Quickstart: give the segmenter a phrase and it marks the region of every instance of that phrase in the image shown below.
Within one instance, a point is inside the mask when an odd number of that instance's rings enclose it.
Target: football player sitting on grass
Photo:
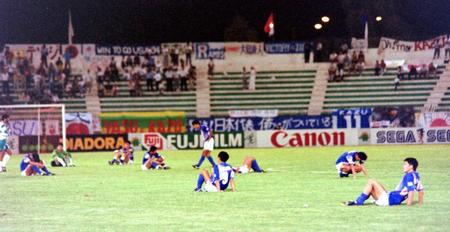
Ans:
[[[413,204],[415,190],[418,192],[418,204],[422,206],[424,194],[423,187],[421,183],[419,173],[417,172],[418,162],[415,158],[407,158],[404,160],[403,169],[404,175],[401,181],[397,186],[394,191],[387,192],[384,186],[375,180],[369,180],[360,196],[354,201],[343,202],[345,206],[359,206],[363,205],[366,200],[371,196],[375,200],[374,203],[379,206],[388,206],[399,205],[405,200],[407,200],[407,205],[410,206]]]
[[[168,169],[171,167],[168,167],[165,163],[165,158],[157,152],[157,148],[155,146],[151,146],[149,150],[144,154],[142,162],[142,170],[157,169]]]
[[[117,164],[118,165],[124,165],[133,164],[134,160],[133,148],[131,147],[131,143],[130,141],[126,141],[123,147],[124,148],[119,148],[119,150],[115,150],[114,152],[114,156],[112,160],[107,162],[111,165]]]
[[[367,155],[363,152],[354,151],[350,151],[348,152],[344,152],[344,153],[340,155],[336,162],[336,168],[340,177],[349,177],[350,174],[352,174],[353,178],[356,178],[356,174],[362,171],[367,178],[368,174],[364,164],[367,159]]]
[[[63,149],[63,144],[59,143],[57,147],[52,153],[51,155],[52,159],[51,164],[52,167],[74,167],[75,165],[73,164],[72,155],[68,152]]]
[[[213,170],[213,175],[211,176],[207,170],[203,170],[199,175],[197,182],[197,187],[193,190],[201,193],[203,184],[205,183],[204,188],[205,192],[221,192],[225,191],[230,184],[233,192],[237,190],[236,189],[234,178],[234,172],[232,167],[225,162],[230,158],[227,152],[221,151],[218,155],[219,164],[214,165]]]
[[[234,167],[233,169],[236,173],[245,174],[246,174],[252,171],[256,173],[264,173],[265,171],[259,167],[259,166],[254,156],[246,156],[243,161],[243,165],[239,167]]]
[[[44,175],[46,176],[55,175],[49,171],[46,167],[44,161],[40,160],[39,154],[36,152],[32,152],[34,153],[29,153],[24,155],[23,159],[21,160],[20,167],[21,175],[23,176]]]

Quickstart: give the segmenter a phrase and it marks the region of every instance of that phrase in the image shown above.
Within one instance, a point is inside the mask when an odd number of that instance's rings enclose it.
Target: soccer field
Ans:
[[[193,192],[199,171],[191,167],[198,159],[200,151],[162,151],[171,170],[140,171],[140,163],[143,152],[137,152],[135,165],[129,166],[109,166],[107,162],[111,157],[111,153],[75,153],[76,168],[50,168],[57,176],[21,177],[19,171],[20,156],[13,157],[9,163],[7,173],[0,173],[0,231],[314,231],[404,231],[450,231],[450,154],[448,145],[383,146],[281,149],[241,149],[229,150],[230,156],[229,163],[236,167],[246,155],[255,155],[262,168],[274,170],[264,174],[236,175],[237,192],[213,193]],[[367,166],[370,178],[377,178],[390,191],[401,181],[403,160],[408,155],[419,159],[419,170],[425,189],[424,206],[415,205],[409,208],[405,205],[393,207],[378,207],[368,202],[363,207],[346,207],[339,205],[342,201],[353,200],[360,194],[367,180],[361,173],[356,180],[352,178],[338,179],[335,167],[335,159],[344,151],[354,149],[367,151],[368,157]],[[202,168],[211,168],[206,160]],[[41,157],[48,162],[48,156]],[[217,155],[218,149],[212,153]]]

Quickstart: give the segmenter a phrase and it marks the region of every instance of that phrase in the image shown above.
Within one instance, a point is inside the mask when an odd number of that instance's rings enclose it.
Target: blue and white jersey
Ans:
[[[0,121],[0,140],[7,140],[7,139],[9,135],[9,127],[2,121]]]
[[[28,154],[26,155],[24,155],[23,159],[21,161],[20,166],[20,170],[21,172],[25,170],[28,166],[31,160],[30,159]]]
[[[160,156],[159,153],[150,154],[150,152],[146,152],[143,157],[142,164],[144,165],[150,158],[155,159],[161,158],[161,154]]]
[[[201,125],[200,127],[200,131],[202,136],[205,141],[209,138],[210,128],[206,125]]]
[[[132,148],[131,147],[129,148],[123,148],[120,150],[122,154],[127,154],[129,153],[131,161],[132,160],[134,160],[134,155],[133,151],[134,152]]]
[[[230,182],[234,177],[234,172],[231,165],[230,165],[226,163],[219,163],[221,164],[216,164],[213,168],[213,175],[212,180],[213,184],[217,181],[219,181],[221,191],[222,190],[226,190]]]
[[[344,152],[343,155],[342,153],[338,159],[337,158],[336,164],[342,163],[355,164],[355,160],[357,152],[358,151],[351,151],[347,152]],[[365,162],[361,160],[361,161],[358,162],[362,164]]]
[[[402,203],[407,197],[409,192],[414,191],[422,191],[423,187],[420,181],[420,177],[418,172],[412,171],[414,172],[407,173],[404,175],[402,180],[396,188],[395,190],[389,193],[389,205],[398,205]]]

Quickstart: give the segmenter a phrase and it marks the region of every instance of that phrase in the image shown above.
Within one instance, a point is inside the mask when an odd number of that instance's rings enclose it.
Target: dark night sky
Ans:
[[[224,41],[224,28],[230,25],[234,15],[238,14],[246,18],[252,28],[258,32],[261,40],[266,39],[262,29],[268,16],[272,10],[275,14],[276,34],[276,40],[307,39],[312,39],[319,36],[313,29],[313,24],[319,21],[321,15],[329,15],[333,21],[320,36],[333,36],[348,38],[352,36],[346,28],[344,19],[346,14],[342,9],[341,0],[194,0],[58,0],[0,0],[0,44],[7,43],[63,43],[67,41],[67,11],[71,10],[75,34],[74,43],[146,43],[168,41]],[[395,16],[412,25],[417,32],[417,37],[428,37],[450,32],[450,0],[391,0],[401,6]],[[385,12],[374,12],[384,16],[384,23],[389,23],[389,16],[382,15]],[[360,2],[369,0],[354,0]]]

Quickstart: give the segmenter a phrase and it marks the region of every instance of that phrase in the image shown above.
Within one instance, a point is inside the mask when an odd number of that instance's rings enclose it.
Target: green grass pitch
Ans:
[[[229,164],[239,165],[245,155],[255,155],[262,168],[272,168],[273,172],[262,174],[237,175],[236,180],[238,192],[212,193],[193,193],[199,171],[191,167],[198,159],[200,151],[168,151],[162,152],[172,170],[140,171],[140,163],[143,152],[137,152],[135,165],[129,166],[109,166],[106,161],[112,157],[111,153],[75,153],[76,168],[49,168],[58,175],[51,177],[21,177],[18,169],[21,156],[14,156],[9,163],[8,173],[0,173],[0,231],[351,231],[450,231],[450,146],[446,145],[383,146],[281,149],[242,149],[228,150],[231,156]],[[361,174],[355,181],[351,178],[339,179],[335,169],[335,160],[341,152],[354,149],[367,151],[369,157],[367,165],[370,178],[377,178],[391,191],[401,179],[403,159],[409,155],[419,159],[419,170],[425,189],[425,200],[423,206],[378,207],[369,203],[362,207],[346,207],[339,205],[342,201],[353,200],[359,195],[367,179]],[[211,168],[206,160],[202,168]],[[48,160],[49,156],[43,156],[43,160]],[[217,155],[218,149],[212,153]]]

